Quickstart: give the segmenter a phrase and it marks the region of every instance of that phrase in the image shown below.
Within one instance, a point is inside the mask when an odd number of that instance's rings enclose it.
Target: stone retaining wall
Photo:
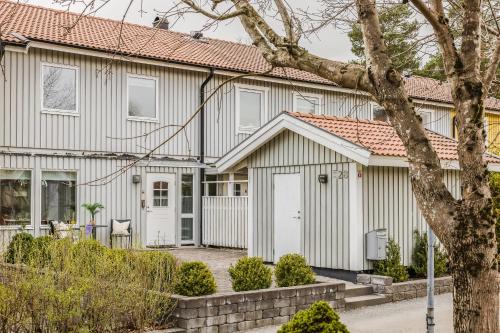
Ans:
[[[393,302],[427,296],[427,281],[423,279],[396,283],[393,283],[393,278],[385,276],[366,274],[358,274],[356,283],[369,285],[373,286],[374,292],[376,293],[385,295],[389,302]],[[435,278],[435,294],[440,294],[452,292],[453,288],[452,278],[449,276],[445,277]]]
[[[306,308],[318,300],[324,300],[329,302],[333,308],[339,310],[344,308],[344,299],[345,283],[322,283],[321,284],[243,292],[235,292],[198,297],[185,297],[174,294],[173,299],[178,302],[174,315],[176,319],[176,326],[190,332],[210,332],[219,333],[241,331],[263,326],[278,325],[287,322],[298,311]]]

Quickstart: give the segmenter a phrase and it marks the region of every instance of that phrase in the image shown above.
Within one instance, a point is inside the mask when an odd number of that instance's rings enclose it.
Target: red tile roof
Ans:
[[[289,115],[308,123],[355,144],[364,147],[375,155],[395,157],[406,157],[406,151],[401,140],[397,135],[394,128],[387,122],[356,119],[322,115],[314,115],[306,113],[292,112],[287,112]],[[428,136],[433,146],[441,160],[458,160],[457,149],[457,141],[431,131],[427,131]],[[500,163],[500,157],[493,156],[488,154],[486,158],[488,162],[496,163]]]
[[[32,40],[85,48],[159,60],[243,72],[265,72],[269,66],[256,47],[227,41],[207,38],[200,40],[193,39],[187,34],[128,23],[121,26],[121,22],[92,16],[84,16],[74,13],[8,1],[0,0],[0,39],[12,43],[23,44],[23,37]],[[449,85],[432,79],[413,76],[405,80],[408,93],[411,97],[432,101],[452,103]],[[279,68],[272,71],[271,75],[283,78],[322,84],[333,85],[330,81],[306,72],[289,68],[283,69]],[[490,98],[485,103],[487,108],[500,110],[500,100]],[[122,42],[118,43],[121,30]]]

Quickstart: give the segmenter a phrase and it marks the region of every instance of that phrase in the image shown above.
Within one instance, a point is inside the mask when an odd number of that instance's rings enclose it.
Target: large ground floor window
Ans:
[[[51,221],[56,221],[75,224],[76,222],[76,172],[52,171],[42,171],[41,198],[41,225],[47,225]]]
[[[31,224],[31,171],[23,170],[0,170],[0,226],[10,226],[27,225]]]

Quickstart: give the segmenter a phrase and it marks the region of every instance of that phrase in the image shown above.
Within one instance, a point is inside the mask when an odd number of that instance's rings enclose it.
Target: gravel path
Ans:
[[[347,326],[351,333],[420,333],[425,332],[426,297],[394,303],[390,303],[377,306],[368,307],[340,313],[341,320]],[[436,304],[435,317],[436,323],[435,332],[442,333],[452,333],[452,294],[444,294],[435,296],[435,306]],[[272,326],[251,330],[245,332],[252,333],[273,333],[277,331],[278,326]]]

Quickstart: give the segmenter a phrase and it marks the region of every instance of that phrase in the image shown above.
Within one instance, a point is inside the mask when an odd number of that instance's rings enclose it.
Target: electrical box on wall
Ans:
[[[387,229],[378,229],[371,231],[366,234],[366,251],[367,251],[366,255],[368,260],[382,260],[386,259],[386,254],[387,238],[388,240],[387,233]]]

